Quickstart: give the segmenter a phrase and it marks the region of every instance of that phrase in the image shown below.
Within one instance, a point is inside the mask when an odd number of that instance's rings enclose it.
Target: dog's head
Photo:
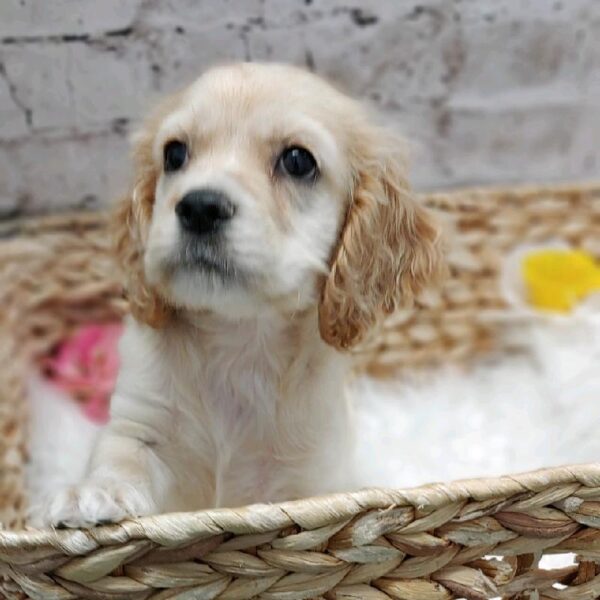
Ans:
[[[157,328],[177,310],[208,310],[238,318],[273,310],[290,314],[318,304],[320,332],[326,343],[345,349],[359,342],[382,314],[392,312],[399,303],[410,298],[436,274],[439,264],[436,229],[429,216],[414,200],[406,183],[397,140],[373,124],[362,107],[314,75],[289,66],[242,64],[212,69],[184,91],[166,101],[148,121],[135,140],[136,181],[129,195],[121,202],[115,221],[118,256],[127,276],[127,290],[134,317]]]

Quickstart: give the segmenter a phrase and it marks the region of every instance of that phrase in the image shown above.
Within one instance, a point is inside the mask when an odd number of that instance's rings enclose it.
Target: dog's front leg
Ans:
[[[169,470],[161,458],[161,451],[168,442],[161,431],[146,420],[142,422],[115,416],[100,436],[91,457],[85,479],[78,485],[64,490],[48,501],[43,511],[42,520],[47,526],[90,527],[100,523],[118,522],[126,518],[151,514],[161,511],[172,484],[172,478]],[[113,402],[130,406],[133,402],[114,397]],[[147,417],[150,412],[146,406],[143,414]]]

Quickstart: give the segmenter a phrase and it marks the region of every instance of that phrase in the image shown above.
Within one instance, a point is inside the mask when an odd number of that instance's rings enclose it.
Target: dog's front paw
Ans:
[[[156,512],[156,507],[150,494],[140,488],[128,483],[110,480],[88,480],[81,485],[64,490],[48,501],[40,518],[45,526],[77,528],[88,528],[97,525],[118,522],[130,517],[134,517],[146,515]]]

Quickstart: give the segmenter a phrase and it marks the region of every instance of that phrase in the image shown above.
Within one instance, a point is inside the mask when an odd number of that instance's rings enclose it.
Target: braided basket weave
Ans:
[[[66,600],[77,598],[104,599],[241,599],[291,600],[300,599],[433,600],[502,598],[539,600],[600,598],[600,464],[550,469],[524,475],[432,485],[406,491],[372,490],[278,504],[147,517],[85,531],[23,530],[26,442],[25,378],[28,366],[81,322],[114,319],[127,311],[110,257],[105,214],[78,214],[0,224],[0,522],[0,597]],[[577,187],[466,191],[426,196],[425,202],[440,213],[446,229],[451,276],[440,294],[422,299],[416,309],[395,314],[386,322],[384,331],[357,354],[358,367],[378,376],[391,375],[399,370],[448,360],[467,362],[487,352],[509,351],[501,334],[508,309],[499,293],[498,274],[503,256],[519,243],[561,239],[600,256],[600,185]],[[537,565],[543,554],[576,553],[574,565],[546,570]]]

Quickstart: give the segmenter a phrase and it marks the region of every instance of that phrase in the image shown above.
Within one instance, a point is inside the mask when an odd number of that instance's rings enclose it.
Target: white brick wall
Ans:
[[[0,0],[0,213],[35,212],[62,207],[105,204],[121,190],[127,178],[127,136],[153,98],[183,85],[212,63],[225,60],[283,60],[303,64],[340,82],[347,90],[378,105],[392,125],[404,131],[413,144],[413,178],[419,188],[533,180],[559,180],[597,177],[600,166],[600,8],[599,0],[373,0],[366,2],[333,0]]]

